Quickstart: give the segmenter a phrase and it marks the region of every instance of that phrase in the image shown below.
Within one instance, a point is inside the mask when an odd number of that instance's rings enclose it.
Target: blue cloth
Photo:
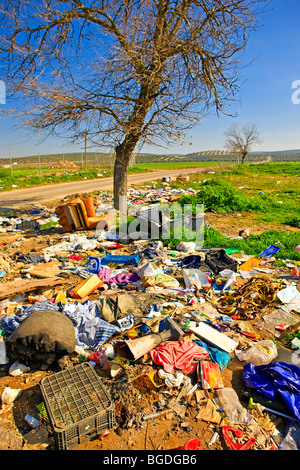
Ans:
[[[54,303],[47,301],[42,301],[29,306],[22,306],[19,313],[15,314],[10,314],[6,315],[0,319],[0,328],[10,334],[19,326],[22,321],[35,311],[40,310],[54,310],[59,311],[61,308],[59,303]]]
[[[208,352],[210,354],[211,360],[219,365],[220,369],[220,370],[224,370],[232,360],[232,356],[228,353],[214,346],[209,345],[203,341],[195,340],[194,343],[201,347],[205,348]]]
[[[243,373],[243,381],[247,388],[255,389],[259,393],[269,399],[274,399],[279,396],[286,404],[296,417],[296,418],[300,420],[300,368],[295,365],[286,363],[279,361],[275,361],[267,365],[255,366],[251,362],[244,366]]]
[[[122,331],[122,328],[116,325],[109,323],[103,319],[96,302],[87,300],[86,302],[82,303],[65,304],[63,307],[63,311],[73,322],[75,326],[76,341],[79,346],[86,347],[96,347],[106,342],[114,333]]]

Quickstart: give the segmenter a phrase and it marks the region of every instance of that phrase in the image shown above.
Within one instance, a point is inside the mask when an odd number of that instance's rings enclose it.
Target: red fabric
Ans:
[[[197,368],[197,362],[193,361],[195,357],[200,358],[200,360],[204,360],[210,358],[210,356],[206,349],[193,343],[182,341],[170,341],[159,344],[155,349],[150,351],[151,359],[158,365],[162,365],[165,372],[170,373],[177,369],[181,370],[185,374],[192,374]]]

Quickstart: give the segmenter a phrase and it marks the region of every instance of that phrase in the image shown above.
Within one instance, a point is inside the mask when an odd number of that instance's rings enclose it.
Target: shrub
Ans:
[[[265,200],[259,196],[251,197],[236,189],[229,183],[217,178],[213,178],[202,183],[198,192],[194,195],[184,195],[180,197],[179,202],[181,205],[188,204],[192,204],[195,209],[196,204],[203,204],[205,209],[213,209],[219,212],[232,212],[241,211],[250,212],[254,211],[259,212],[267,212],[267,206]]]

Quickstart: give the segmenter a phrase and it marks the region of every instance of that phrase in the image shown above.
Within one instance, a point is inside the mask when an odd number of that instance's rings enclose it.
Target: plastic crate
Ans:
[[[104,265],[112,263],[113,264],[138,264],[139,260],[139,254],[129,255],[112,255],[108,254],[101,259],[101,264]]]
[[[49,420],[52,428],[57,450],[68,450],[90,439],[104,431],[116,427],[115,414],[115,408],[108,393],[105,389],[94,369],[89,363],[83,363],[43,378],[40,382],[40,386]]]
[[[233,270],[231,271],[237,272],[238,268],[238,262],[237,262],[226,254],[225,250],[222,249],[214,253],[207,253],[205,257],[205,264],[210,267],[215,274],[220,274],[218,273],[226,269]]]

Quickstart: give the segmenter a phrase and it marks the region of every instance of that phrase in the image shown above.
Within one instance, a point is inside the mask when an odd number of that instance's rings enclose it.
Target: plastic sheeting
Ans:
[[[275,361],[267,365],[255,366],[251,362],[243,367],[243,380],[246,387],[254,389],[262,395],[270,399],[274,399],[280,397],[286,404],[296,417],[296,418],[300,420],[300,369],[298,366],[278,361]]]

